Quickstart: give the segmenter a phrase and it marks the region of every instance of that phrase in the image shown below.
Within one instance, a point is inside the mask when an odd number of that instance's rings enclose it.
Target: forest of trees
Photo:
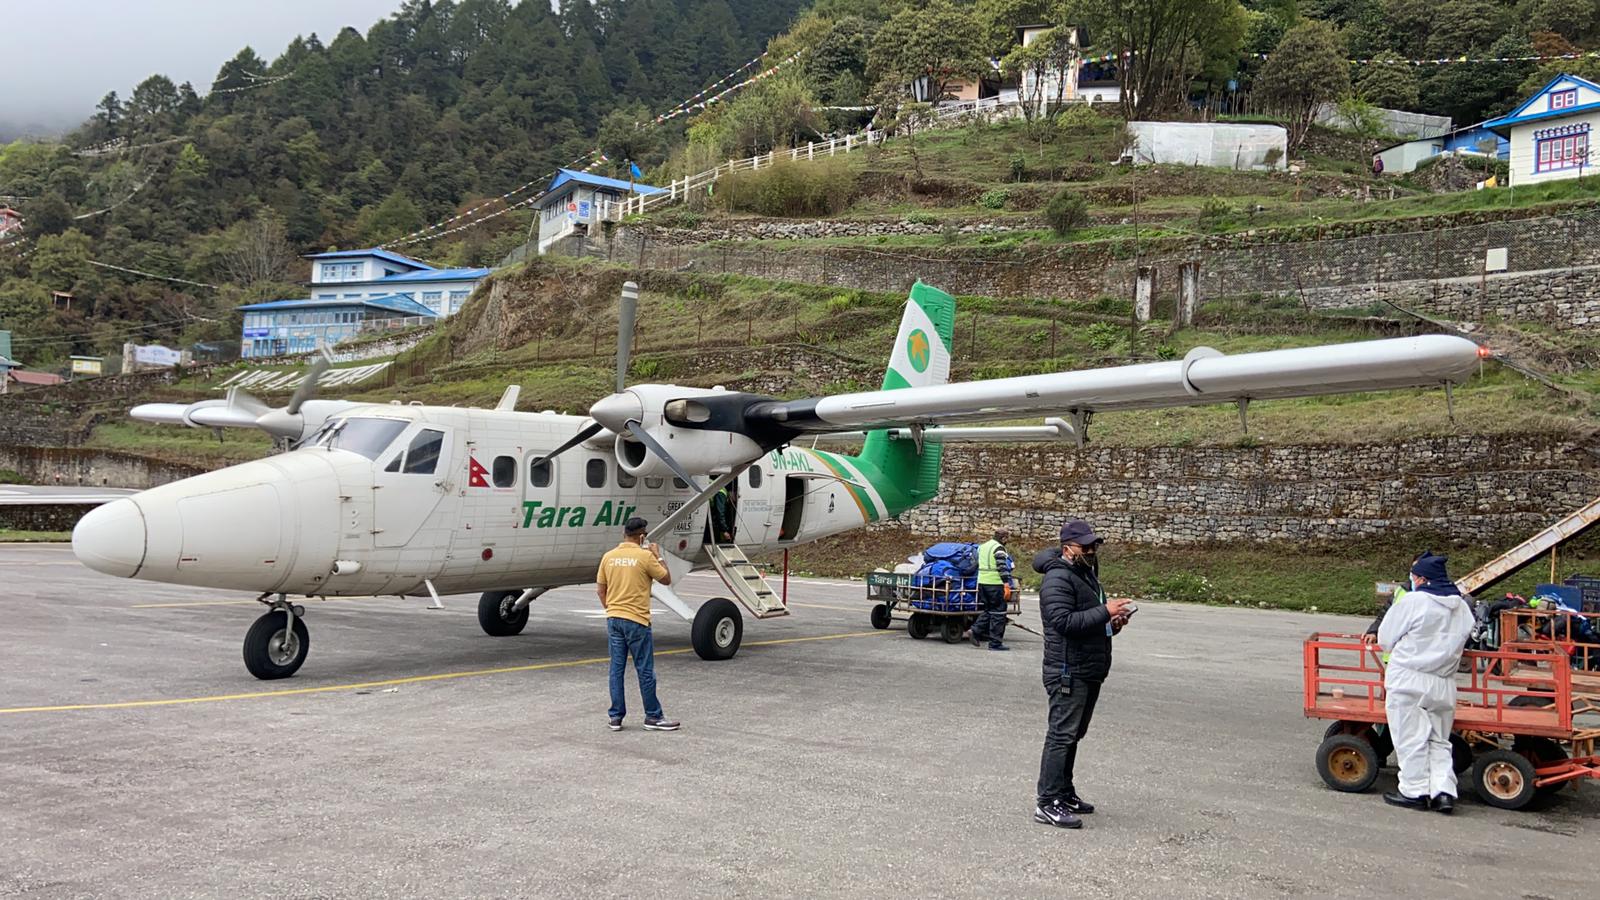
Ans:
[[[1076,26],[1087,54],[1133,53],[1122,75],[1126,117],[1186,116],[1192,100],[1233,82],[1296,132],[1303,132],[1314,102],[1354,98],[1376,105],[1451,115],[1462,125],[1505,111],[1560,70],[1600,79],[1600,58],[1458,65],[1352,64],[1348,59],[1556,55],[1600,47],[1600,0],[811,0],[561,0],[555,12],[545,0],[408,0],[399,12],[362,33],[347,28],[326,44],[314,36],[296,40],[270,62],[247,47],[225,64],[205,93],[158,75],[101,101],[95,115],[61,144],[17,142],[0,148],[0,196],[21,196],[26,238],[0,243],[0,327],[16,331],[19,354],[33,362],[113,349],[125,339],[233,339],[238,331],[230,310],[242,301],[301,295],[301,252],[387,243],[533,180],[599,146],[611,158],[609,175],[636,159],[653,179],[686,174],[714,161],[797,143],[858,125],[872,116],[847,107],[875,106],[880,125],[907,114],[906,84],[923,74],[945,83],[1000,67],[1009,74],[1061,64],[1073,51],[1059,40],[1019,49],[1015,25]],[[444,264],[491,263],[522,239],[529,213],[522,209],[491,224],[399,249]],[[798,61],[722,103],[658,126],[640,126],[766,50],[765,67],[800,51]],[[150,279],[91,264],[92,260],[211,286]],[[71,311],[51,309],[51,290],[77,296]]]

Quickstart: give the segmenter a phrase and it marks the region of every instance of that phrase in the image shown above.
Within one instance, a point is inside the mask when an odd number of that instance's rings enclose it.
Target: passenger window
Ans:
[[[402,470],[404,474],[431,474],[435,472],[442,449],[444,434],[439,431],[425,429],[414,437],[406,453],[406,459]]]
[[[494,486],[498,488],[514,487],[516,479],[516,466],[515,459],[510,456],[497,456],[494,460],[492,466],[492,478]]]
[[[633,488],[637,483],[637,479],[619,466],[617,472],[617,483],[620,488]]]
[[[674,476],[672,480],[674,487],[681,490],[687,489],[688,487],[687,483],[678,477]]]
[[[592,458],[587,462],[585,474],[587,486],[591,488],[602,488],[606,486],[608,465],[604,459]]]
[[[664,478],[660,476],[647,476],[644,480],[646,488],[653,490],[657,490],[663,487],[664,483]]]
[[[748,483],[751,488],[759,488],[762,482],[762,472],[759,466],[752,466],[748,471]]]
[[[529,482],[532,487],[540,488],[549,487],[553,479],[552,462],[547,459],[536,464],[530,465]]]

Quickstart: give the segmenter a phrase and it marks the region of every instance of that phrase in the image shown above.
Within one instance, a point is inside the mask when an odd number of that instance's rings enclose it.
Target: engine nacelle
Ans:
[[[723,431],[684,428],[663,424],[649,429],[649,433],[690,473],[700,475],[729,469],[757,459],[765,453],[760,445],[744,435]],[[671,468],[644,444],[625,435],[619,435],[615,441],[615,455],[619,466],[634,477],[673,475]]]

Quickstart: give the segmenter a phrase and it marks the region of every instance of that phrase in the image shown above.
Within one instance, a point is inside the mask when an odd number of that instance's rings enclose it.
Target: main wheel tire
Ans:
[[[951,644],[959,643],[963,640],[964,622],[962,617],[945,617],[941,623],[941,635],[944,641]]]
[[[305,661],[309,648],[309,633],[302,619],[294,616],[292,631],[285,626],[285,612],[274,610],[261,615],[248,630],[243,643],[243,660],[248,671],[258,679],[271,680],[291,677]]]
[[[1325,738],[1317,750],[1316,765],[1319,774],[1328,786],[1341,792],[1363,792],[1371,788],[1379,774],[1379,761],[1370,743],[1362,737],[1346,734],[1336,734]]]
[[[522,591],[492,591],[481,594],[478,606],[478,619],[481,627],[487,635],[501,637],[517,635],[523,631],[529,619],[530,607],[525,605],[520,610],[512,611],[513,604],[521,595]]]
[[[1510,810],[1521,809],[1533,800],[1537,793],[1534,767],[1525,757],[1515,751],[1493,750],[1478,756],[1472,768],[1473,783],[1481,800],[1492,806]]]
[[[870,613],[870,621],[872,626],[876,629],[883,630],[889,628],[892,621],[892,616],[889,608],[887,604],[880,603],[874,606]]]
[[[1450,739],[1452,754],[1452,764],[1454,772],[1459,775],[1471,768],[1474,762],[1475,754],[1470,745],[1462,738],[1458,734],[1452,733]]]
[[[929,617],[922,613],[913,613],[908,620],[907,631],[910,637],[921,640],[927,637],[930,629]]]
[[[1513,746],[1514,751],[1528,759],[1535,769],[1566,762],[1570,757],[1559,742],[1548,738],[1525,736],[1518,736],[1515,740]],[[1572,781],[1563,781],[1536,788],[1537,794],[1541,798],[1551,796],[1559,792]]]
[[[724,598],[715,598],[705,602],[696,612],[691,629],[692,645],[698,656],[704,660],[717,661],[731,659],[737,652],[742,639],[742,614],[733,602]]]

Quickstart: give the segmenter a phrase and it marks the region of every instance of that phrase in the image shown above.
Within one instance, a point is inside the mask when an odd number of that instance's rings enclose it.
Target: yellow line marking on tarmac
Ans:
[[[168,706],[349,691],[483,676],[585,666],[611,662],[609,657],[591,657],[582,659],[424,675],[357,683],[183,698],[8,708],[0,708],[0,715],[11,714],[123,709]],[[874,630],[768,640],[746,643],[743,647],[759,647],[863,637],[880,636],[891,632]],[[694,652],[691,647],[656,652],[656,656],[680,655]]]

